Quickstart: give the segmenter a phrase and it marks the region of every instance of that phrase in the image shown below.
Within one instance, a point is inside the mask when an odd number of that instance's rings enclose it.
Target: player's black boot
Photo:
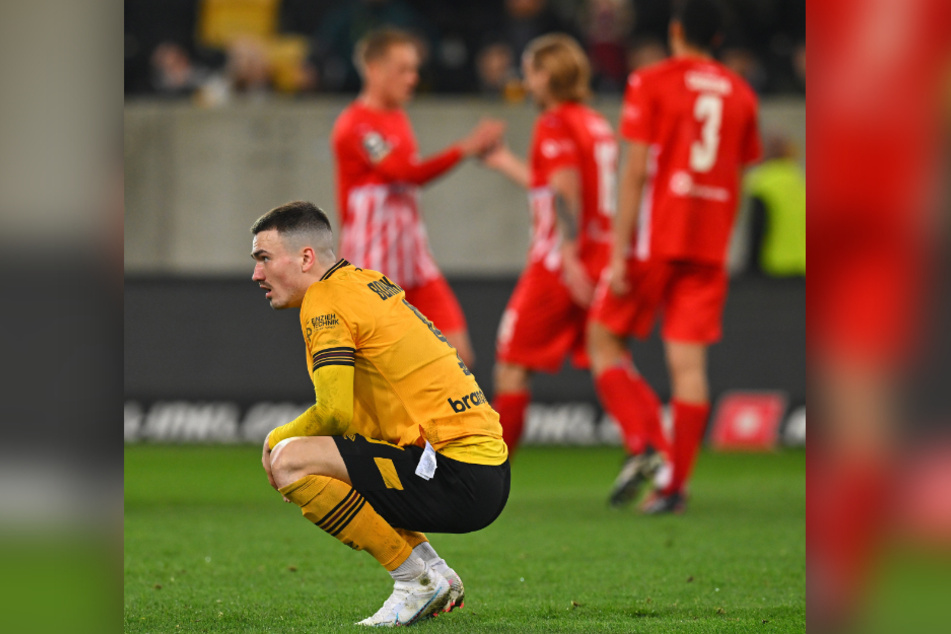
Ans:
[[[617,508],[627,505],[637,497],[644,482],[651,480],[663,464],[663,457],[649,446],[643,453],[629,456],[625,461],[614,483],[609,499],[609,504],[613,507]]]
[[[682,514],[685,510],[686,499],[682,493],[677,492],[665,495],[657,491],[647,498],[640,509],[643,514],[650,515],[673,514]]]

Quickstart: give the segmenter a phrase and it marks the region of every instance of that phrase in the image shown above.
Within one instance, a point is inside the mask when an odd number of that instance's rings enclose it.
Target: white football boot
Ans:
[[[446,606],[450,595],[450,584],[445,577],[427,565],[425,570],[412,581],[395,581],[393,593],[375,614],[357,623],[359,625],[385,627],[407,626],[428,618],[440,611]]]
[[[432,567],[444,577],[449,582],[450,586],[449,598],[441,611],[447,613],[457,608],[463,608],[464,604],[465,592],[463,583],[460,576],[446,564],[445,560],[441,558],[431,563]]]

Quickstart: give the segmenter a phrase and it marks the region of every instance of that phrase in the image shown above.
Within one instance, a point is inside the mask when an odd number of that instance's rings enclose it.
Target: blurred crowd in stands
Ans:
[[[125,96],[145,95],[189,98],[206,105],[220,104],[239,96],[251,98],[277,93],[289,95],[356,93],[360,82],[352,62],[353,44],[369,30],[384,25],[399,26],[417,35],[424,54],[419,93],[481,94],[519,102],[524,97],[519,80],[519,61],[524,45],[539,34],[558,31],[574,35],[593,59],[595,92],[602,94],[622,93],[628,72],[667,57],[666,34],[670,8],[670,0],[345,0],[336,2],[316,0],[125,0]],[[727,34],[718,52],[720,59],[745,77],[760,94],[805,94],[805,0],[722,0],[729,13]]]

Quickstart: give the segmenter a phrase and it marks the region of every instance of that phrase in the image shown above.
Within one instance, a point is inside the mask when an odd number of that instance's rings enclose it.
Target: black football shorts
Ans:
[[[382,441],[367,438],[358,434],[333,437],[346,466],[353,486],[392,527],[408,530],[426,532],[463,533],[479,530],[491,524],[503,510],[508,498],[510,486],[510,467],[508,459],[502,465],[490,466],[461,462],[436,453],[437,465],[433,479],[427,480],[414,473],[425,449],[415,446],[401,447]]]

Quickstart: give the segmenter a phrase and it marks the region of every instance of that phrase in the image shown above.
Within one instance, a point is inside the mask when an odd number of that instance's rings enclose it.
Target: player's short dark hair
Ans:
[[[674,3],[671,20],[679,22],[682,26],[685,40],[689,43],[705,50],[713,50],[718,37],[721,33],[724,12],[718,0],[678,0]]]
[[[330,222],[326,214],[318,207],[311,202],[301,201],[293,201],[274,208],[263,215],[254,222],[251,227],[251,233],[255,235],[261,232],[273,229],[282,234],[302,232],[332,232]]]
[[[382,27],[369,32],[356,43],[354,50],[354,63],[358,69],[364,68],[369,63],[385,56],[392,46],[406,44],[411,45],[418,48],[419,44],[418,38],[411,33],[394,27]]]

